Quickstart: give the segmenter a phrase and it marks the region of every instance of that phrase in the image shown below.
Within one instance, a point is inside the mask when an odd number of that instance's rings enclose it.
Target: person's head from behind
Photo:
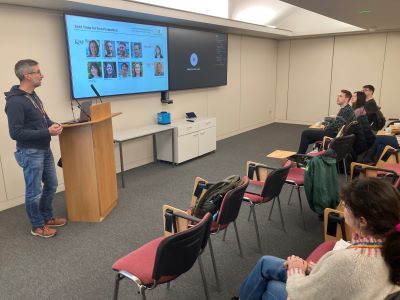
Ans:
[[[353,93],[351,100],[352,105],[353,109],[359,108],[360,107],[364,107],[366,103],[366,96],[364,92],[360,91],[357,91]]]
[[[341,188],[341,196],[344,206],[344,210],[345,222],[352,227],[362,236],[370,236],[385,240],[382,251],[383,256],[390,270],[390,280],[394,283],[400,285],[400,194],[388,180],[374,178],[363,178],[357,179]]]
[[[99,47],[97,41],[93,40],[92,39],[89,43],[89,56],[93,57],[97,57],[99,52]]]
[[[134,43],[133,49],[134,53],[134,56],[137,57],[141,57],[141,43]]]
[[[113,45],[111,41],[106,41],[104,47],[105,45],[106,56],[113,56]]]
[[[134,63],[133,70],[134,76],[136,77],[140,77],[142,75],[141,64],[139,63]]]
[[[14,70],[17,77],[20,80],[21,84],[26,84],[32,87],[33,88],[39,87],[43,78],[43,76],[40,70],[38,62],[34,60],[30,59],[19,60],[15,65]]]
[[[90,76],[93,77],[99,77],[100,75],[100,69],[97,63],[91,63],[90,66]]]
[[[373,95],[375,90],[374,86],[370,85],[364,85],[362,89],[362,90],[366,95],[367,99],[373,98],[372,97]]]
[[[119,42],[118,48],[119,52],[119,56],[124,57],[126,56],[126,43],[124,42]]]
[[[348,103],[352,97],[352,95],[350,91],[346,90],[341,90],[337,97],[337,104],[342,107],[348,104]]]

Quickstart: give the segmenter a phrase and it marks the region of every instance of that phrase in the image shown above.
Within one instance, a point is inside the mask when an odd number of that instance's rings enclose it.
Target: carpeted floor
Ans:
[[[214,182],[233,174],[244,175],[246,161],[251,160],[266,163],[272,166],[278,166],[278,162],[272,159],[267,159],[264,155],[276,149],[297,150],[300,134],[305,126],[275,123],[218,142],[216,152],[182,164],[174,168],[166,163],[155,163],[140,167],[126,172],[126,189],[119,189],[118,205],[102,223],[71,223],[59,230],[59,234],[55,238],[44,239],[31,236],[29,232],[30,228],[23,205],[0,212],[0,299],[112,299],[115,272],[110,268],[114,261],[152,239],[162,235],[161,205],[168,204],[185,209],[189,205],[195,175],[200,176]],[[266,219],[270,203],[258,207],[257,213],[264,254],[279,256],[284,258],[291,254],[306,257],[313,248],[322,241],[322,224],[304,201],[307,230],[303,230],[296,194],[288,207],[287,202],[290,189],[285,187],[281,195],[282,206],[287,232],[282,231],[278,212],[275,208],[270,222]],[[245,258],[240,258],[233,228],[229,228],[226,241],[222,242],[222,234],[212,237],[222,288],[220,294],[216,290],[208,248],[203,255],[203,261],[206,271],[211,299],[230,299],[233,295],[237,295],[240,283],[261,255],[258,251],[253,222],[247,220],[249,208],[243,204],[237,223]],[[148,299],[204,299],[204,294],[197,262],[192,269],[173,282],[169,290],[163,285],[147,293]],[[136,286],[127,280],[122,280],[120,288],[120,299],[135,299]],[[56,215],[66,215],[64,193],[58,193],[54,203]]]

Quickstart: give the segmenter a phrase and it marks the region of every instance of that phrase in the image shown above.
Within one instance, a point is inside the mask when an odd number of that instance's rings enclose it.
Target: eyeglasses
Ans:
[[[34,71],[27,73],[30,74],[42,74],[40,70],[36,71]]]

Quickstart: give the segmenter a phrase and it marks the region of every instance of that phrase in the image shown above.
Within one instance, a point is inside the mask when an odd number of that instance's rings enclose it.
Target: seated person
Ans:
[[[363,88],[363,92],[365,93],[366,97],[366,102],[365,107],[368,119],[371,125],[372,129],[376,132],[381,129],[384,125],[385,121],[383,116],[380,112],[380,109],[377,104],[375,100],[373,95],[375,90],[374,86],[370,85],[364,85]]]
[[[373,132],[367,117],[365,106],[366,102],[366,96],[364,92],[360,91],[355,91],[351,99],[351,104],[358,123],[354,129],[354,134],[356,135],[356,139],[353,148],[356,155],[353,160],[359,161],[356,156],[362,153],[364,157],[364,152],[372,147],[375,141],[375,136]],[[361,156],[359,160],[362,160]]]
[[[315,264],[292,255],[285,260],[276,257],[268,256],[262,257],[241,285],[240,290],[240,300],[277,299],[305,300],[312,299],[361,299],[368,300],[383,299],[390,294],[400,291],[400,264],[398,256],[400,252],[400,194],[389,182],[375,178],[364,178],[355,180],[342,188],[341,196],[344,206],[345,222],[355,230],[351,244],[347,249],[329,251]]]
[[[366,105],[366,96],[364,92],[358,91],[353,93],[353,96],[351,100],[353,109],[357,120],[363,129],[368,148],[372,147],[375,141],[375,136],[373,132],[367,117],[365,105]]]
[[[345,90],[341,90],[337,97],[337,104],[341,107],[336,117],[334,122],[330,124],[323,129],[308,129],[303,131],[298,151],[299,154],[305,154],[308,148],[309,144],[322,140],[324,136],[334,137],[342,126],[351,122],[355,120],[355,116],[352,108],[349,104],[352,95],[349,91]]]

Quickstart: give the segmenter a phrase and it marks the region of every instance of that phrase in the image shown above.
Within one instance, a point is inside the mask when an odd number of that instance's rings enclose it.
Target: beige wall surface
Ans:
[[[143,126],[156,123],[156,113],[163,110],[171,112],[173,120],[184,118],[185,111],[195,111],[198,116],[217,117],[217,138],[222,139],[274,121],[276,74],[277,41],[272,40],[229,35],[228,47],[228,86],[171,92],[170,96],[175,102],[171,105],[160,104],[160,93],[153,93],[113,97],[102,99],[112,103],[112,110],[123,112],[113,120],[114,131]],[[46,111],[53,120],[60,121],[71,119],[69,74],[62,12],[0,4],[0,35],[4,41],[0,58],[3,72],[0,73],[0,91],[7,91],[13,85],[18,83],[13,71],[15,61],[25,58],[32,58],[40,62],[40,67],[44,74],[43,85],[36,90],[44,103]],[[3,112],[0,116],[0,136],[2,143],[0,150],[1,169],[0,174],[0,211],[24,202],[24,186],[22,170],[14,160],[15,143],[9,136],[6,116]],[[124,158],[125,170],[153,161],[152,139],[147,137],[124,144]],[[58,139],[54,138],[51,146],[56,160],[60,157]],[[59,190],[63,190],[63,181],[62,170],[57,167],[59,183]],[[117,169],[119,169],[119,156],[116,155]]]
[[[397,80],[400,67],[400,33],[376,33],[372,34],[343,36],[324,38],[312,38],[278,42],[277,87],[277,99],[276,120],[291,123],[300,123],[307,124],[320,120],[327,115],[335,115],[339,108],[336,103],[336,96],[341,89],[347,89],[353,92],[361,89],[364,84],[372,84],[376,87],[375,97],[386,117],[400,117],[400,106],[398,102]],[[284,94],[288,95],[286,100]]]
[[[240,116],[240,126],[243,128],[254,128],[255,125],[261,125],[274,120],[275,100],[276,76],[276,63],[277,41],[265,40],[247,37],[243,37],[241,47],[241,59],[240,57],[241,67],[240,73],[241,79],[241,90],[240,99],[241,97]]]
[[[382,108],[382,111],[386,117],[399,118],[400,116],[399,82],[400,62],[400,33],[388,33],[387,39],[386,50],[386,54],[384,64],[380,97],[380,104]]]
[[[371,84],[376,88],[375,96],[378,103],[380,99],[382,75],[385,52],[386,34],[370,34],[368,35],[360,35],[335,37],[332,75],[330,105],[330,114],[334,115],[338,112],[339,108],[336,103],[336,99],[338,92],[342,89],[353,91],[361,90],[362,86],[367,84]]]
[[[288,93],[289,83],[290,54],[291,41],[283,41],[278,43],[277,71],[276,99],[275,100],[276,107],[275,112],[275,116],[276,120],[286,120],[287,118]]]
[[[333,38],[315,38],[317,39],[295,40],[291,41],[290,56],[290,65],[289,80],[288,101],[287,116],[289,120],[309,122],[311,123],[320,119],[327,114],[328,110],[327,100],[329,99],[329,92],[333,49],[332,44]]]

